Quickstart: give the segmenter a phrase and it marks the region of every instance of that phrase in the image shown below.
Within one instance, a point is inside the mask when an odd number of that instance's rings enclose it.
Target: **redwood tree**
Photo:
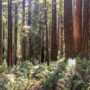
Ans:
[[[88,53],[89,49],[89,42],[88,44],[89,38],[89,0],[84,0],[84,4],[83,15],[83,24],[82,37],[83,35],[82,40],[82,45],[81,52],[81,56],[87,58],[88,60],[89,56],[89,51]]]
[[[12,0],[8,0],[8,53],[7,62],[8,66],[12,66],[13,65],[12,54]]]
[[[60,23],[60,27],[59,36],[59,40],[60,52],[61,57],[63,54],[63,18],[61,13]]]
[[[75,57],[74,56],[74,44],[73,31],[73,26],[72,13],[72,0],[64,0],[64,33],[65,47],[65,53],[66,59],[71,58]]]
[[[81,43],[82,31],[82,0],[75,0],[75,4],[74,13],[74,42],[75,46],[74,44],[75,48],[75,52],[77,56],[80,52],[81,47]]]
[[[50,20],[48,27],[48,41],[49,53],[49,58],[51,55],[51,36],[52,32],[51,34],[52,30],[52,24]]]
[[[63,54],[63,21],[62,8],[62,2],[61,0],[60,7],[60,15],[59,22],[60,20],[59,27],[59,41],[60,53],[61,57]]]
[[[40,25],[42,25],[40,26],[41,32],[41,63],[45,62],[44,61],[44,57],[45,59],[44,54],[45,56],[44,52],[45,48],[44,47],[44,28],[42,26],[43,26],[42,22],[43,23],[42,21]]]
[[[52,0],[52,32],[51,45],[51,59],[53,60],[57,60],[57,32],[56,25],[57,27],[56,22],[56,0]]]
[[[28,24],[29,28],[28,29],[28,33],[26,39],[26,48],[27,46],[26,51],[26,59],[29,60],[31,56],[31,48],[30,50],[31,46],[31,37],[30,39],[31,35],[30,37],[31,33],[31,27],[30,29],[31,25],[31,8],[32,0],[28,0]]]
[[[16,3],[15,8],[15,25],[14,38],[14,62],[16,65],[17,61],[17,33],[18,25],[17,27],[18,21],[18,5]]]
[[[26,44],[25,31],[25,26],[24,28],[25,24],[25,0],[23,0],[22,6],[23,10],[22,23],[22,36],[23,34],[22,39],[22,60],[24,61],[26,58]]]
[[[47,20],[47,10],[46,6],[47,4],[46,0],[44,0],[45,6],[45,21],[46,33],[46,57],[47,65],[49,65],[49,54],[48,41],[48,33]]]
[[[0,0],[0,65],[2,62],[2,0]]]

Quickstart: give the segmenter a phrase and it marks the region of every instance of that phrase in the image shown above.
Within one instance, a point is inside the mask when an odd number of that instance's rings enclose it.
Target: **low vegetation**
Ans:
[[[13,67],[14,68],[7,67],[6,62],[3,63],[1,67],[0,65],[0,90],[89,90],[90,88],[90,61],[85,59],[84,59],[82,63],[81,62],[80,58],[72,59],[74,60],[70,59],[69,58],[68,62],[63,60],[65,59],[63,58],[56,62],[51,62],[50,66],[47,66],[46,63],[41,64],[37,64],[37,62],[35,66],[34,67],[32,63],[28,61],[22,62],[18,61],[18,64]]]

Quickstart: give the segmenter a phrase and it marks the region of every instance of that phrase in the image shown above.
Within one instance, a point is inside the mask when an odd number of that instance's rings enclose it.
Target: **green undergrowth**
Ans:
[[[83,59],[81,60],[78,56],[76,59],[72,59],[65,61],[64,62],[64,58],[61,59],[55,62],[50,62],[50,66],[46,66],[48,65],[45,63],[33,65],[31,62],[27,61],[24,62],[18,61],[17,65],[13,66],[13,68],[9,67],[8,68],[5,61],[0,67],[0,90],[90,90],[90,60]],[[33,88],[35,89],[30,89]],[[8,78],[9,77],[11,78]]]
[[[79,59],[81,58],[77,58],[76,69],[75,73],[72,77],[71,82],[72,82],[71,89],[74,90],[90,90],[90,60],[85,59],[85,58],[81,60]]]
[[[53,71],[54,73],[49,76],[49,79],[48,77],[44,83],[43,81],[43,88],[42,86],[41,90],[50,90],[51,88],[55,89],[57,85],[58,80],[61,78],[63,78],[63,74],[61,73],[66,69],[64,68],[68,65],[67,64],[66,62],[62,62],[58,63],[58,64],[57,68]]]
[[[23,62],[19,61],[18,61],[17,65],[16,65],[11,68],[12,67],[7,67],[6,62],[3,63],[0,67],[0,77],[3,77],[3,81],[1,78],[0,81],[0,90],[6,90],[4,89],[9,90],[15,90],[13,89],[18,90],[26,89],[27,90],[29,88],[30,88],[35,84],[39,83],[43,81],[43,78],[45,81],[45,79],[50,77],[52,73],[53,75],[55,70],[56,70],[59,63],[65,59],[63,57],[62,59],[56,62],[52,62],[51,61],[50,66],[46,66],[48,65],[46,63],[42,63],[37,65],[32,66],[34,65],[30,62],[28,61]],[[15,75],[16,76],[16,80],[12,82],[13,81],[10,81],[7,77],[6,79],[7,75],[11,75],[11,76]]]

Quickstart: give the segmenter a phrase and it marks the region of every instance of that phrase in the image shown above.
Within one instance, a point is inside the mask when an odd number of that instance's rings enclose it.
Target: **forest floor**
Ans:
[[[18,61],[17,66],[16,64],[13,68],[7,67],[6,62],[3,63],[1,67],[0,65],[0,90],[90,90],[90,60],[83,59],[83,63],[82,60],[78,57],[74,59],[70,59],[66,61],[64,61],[64,58],[62,58],[59,60],[55,62],[51,62],[49,67],[48,65],[47,67],[46,63],[33,65],[32,63],[28,61],[22,62]]]

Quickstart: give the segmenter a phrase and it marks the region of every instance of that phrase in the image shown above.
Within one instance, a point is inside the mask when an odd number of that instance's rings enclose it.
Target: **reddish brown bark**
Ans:
[[[0,0],[0,64],[2,64],[2,0]]]
[[[82,30],[82,0],[75,0],[75,4],[74,13],[74,37],[75,51],[75,52],[77,56],[80,52],[81,46],[81,44]]]
[[[89,41],[90,39],[90,15],[89,17]],[[89,16],[90,14],[90,4],[89,6]],[[90,3],[90,2],[89,1],[89,3]]]
[[[83,33],[82,42],[81,55],[81,57],[84,57],[88,59],[89,57],[89,51],[88,53],[89,49],[89,42],[88,44],[89,38],[89,0],[84,0],[84,4],[83,15],[83,29],[82,33],[83,31],[82,35]]]
[[[12,53],[12,12],[11,14],[12,10],[12,0],[8,0],[8,53],[7,62],[8,66],[13,66]]]
[[[65,55],[66,59],[71,58],[75,57],[74,56],[74,44],[73,31],[73,26],[72,13],[72,0],[64,0],[64,33],[65,47]]]
[[[57,27],[56,22],[56,0],[52,0],[52,33],[51,44],[52,42],[51,47],[51,59],[55,61],[56,59],[57,61],[57,32],[56,25]]]

